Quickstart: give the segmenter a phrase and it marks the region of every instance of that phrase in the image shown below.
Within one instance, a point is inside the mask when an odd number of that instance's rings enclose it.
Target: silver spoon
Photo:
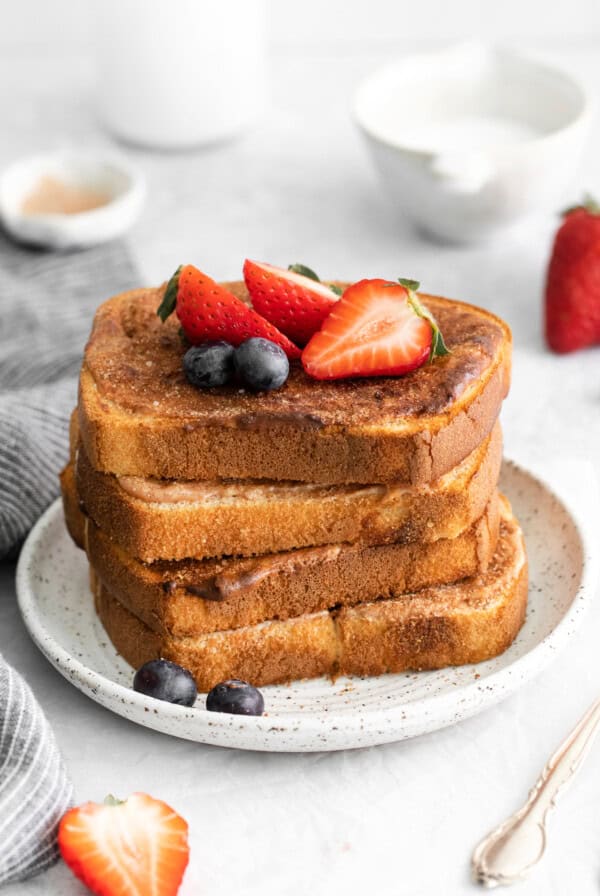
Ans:
[[[490,888],[510,885],[524,878],[539,861],[545,851],[547,818],[560,793],[565,790],[587,755],[600,725],[600,697],[592,705],[574,729],[549,760],[522,807],[483,839],[473,853],[471,865],[474,880]]]

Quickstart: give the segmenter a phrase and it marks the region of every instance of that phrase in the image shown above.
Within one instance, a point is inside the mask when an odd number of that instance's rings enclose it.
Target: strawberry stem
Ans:
[[[179,282],[179,276],[183,266],[181,264],[170,279],[167,285],[162,302],[157,310],[157,314],[163,322],[172,314],[175,309]]]
[[[428,321],[432,330],[432,340],[430,353],[428,361],[432,362],[435,357],[447,355],[450,351],[445,344],[442,334],[434,317],[431,313],[420,301],[416,293],[412,288],[407,287],[408,293],[408,300],[412,308],[418,316]],[[401,282],[403,286],[409,281]]]
[[[569,207],[561,212],[561,217],[566,217],[571,213],[578,210],[583,209],[592,215],[600,216],[600,204],[591,194],[587,193],[584,195],[582,203]]]

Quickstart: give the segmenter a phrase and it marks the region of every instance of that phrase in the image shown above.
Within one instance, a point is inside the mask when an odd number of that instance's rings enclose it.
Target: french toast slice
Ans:
[[[74,540],[85,549],[90,563],[110,593],[158,633],[180,637],[248,626],[272,619],[283,619],[385,596],[389,597],[440,583],[458,580],[486,569],[494,553],[499,528],[499,503],[495,491],[480,519],[454,538],[424,543],[392,544],[378,546],[341,543],[240,559],[163,561],[147,564],[134,559],[80,511],[71,469],[67,467],[62,476],[62,482],[66,522]]]
[[[116,476],[94,470],[82,446],[76,453],[75,467],[77,490],[88,515],[128,553],[144,561],[230,556],[249,556],[342,542],[367,544],[400,543],[455,538],[479,519],[496,488],[502,456],[501,426],[497,423],[489,437],[453,470],[426,486],[334,486],[259,481],[192,482]]]
[[[527,563],[522,532],[507,502],[503,499],[500,535],[493,559],[487,572],[451,585],[440,585],[417,592],[357,605],[335,608],[284,620],[274,620],[237,629],[179,638],[150,628],[109,592],[92,568],[91,574],[96,610],[116,650],[136,669],[151,658],[164,657],[191,670],[202,693],[225,679],[238,678],[259,686],[324,675],[336,676],[342,674],[375,675],[481,662],[503,652],[513,641],[524,621],[527,601]]]
[[[393,483],[397,485],[423,485],[439,478],[463,461],[491,432],[510,384],[511,336],[508,326],[493,314],[465,303],[424,295],[420,297],[437,319],[451,353],[402,377],[379,377],[324,382],[307,377],[298,361],[292,363],[289,379],[281,389],[257,394],[230,386],[201,391],[188,384],[180,364],[185,349],[174,317],[162,323],[155,313],[165,288],[133,290],[108,300],[97,311],[81,369],[78,412],[82,443],[93,469],[118,475],[187,480],[260,479],[330,484]],[[244,283],[224,284],[239,297],[248,300]]]

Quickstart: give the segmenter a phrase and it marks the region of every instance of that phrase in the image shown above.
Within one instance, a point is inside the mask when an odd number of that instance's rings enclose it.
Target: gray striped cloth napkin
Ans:
[[[121,243],[110,244],[79,253],[52,254],[13,245],[0,232],[0,558],[13,555],[34,522],[58,492],[58,474],[68,455],[68,419],[76,400],[78,368],[94,310],[104,298],[134,285],[136,275],[128,255]],[[71,787],[47,720],[28,685],[0,656],[0,885],[33,876],[51,865],[58,857],[56,838],[58,823],[71,801]]]
[[[50,727],[37,701],[21,676],[0,658],[0,885],[34,876],[52,865],[58,859],[57,832],[60,819],[71,803],[72,789]]]
[[[66,460],[68,451],[68,417],[76,402],[77,378],[82,352],[96,307],[107,297],[137,285],[134,268],[123,243],[111,243],[79,253],[52,253],[16,246],[0,233],[0,468],[2,475],[0,494],[0,558],[13,553],[42,511],[58,493],[58,472]]]

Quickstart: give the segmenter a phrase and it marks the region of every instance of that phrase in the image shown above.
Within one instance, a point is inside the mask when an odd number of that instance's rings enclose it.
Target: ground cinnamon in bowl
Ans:
[[[107,204],[112,198],[105,193],[85,187],[69,184],[50,175],[40,177],[21,205],[21,213],[29,216],[51,214],[61,214],[72,215],[92,210]]]

